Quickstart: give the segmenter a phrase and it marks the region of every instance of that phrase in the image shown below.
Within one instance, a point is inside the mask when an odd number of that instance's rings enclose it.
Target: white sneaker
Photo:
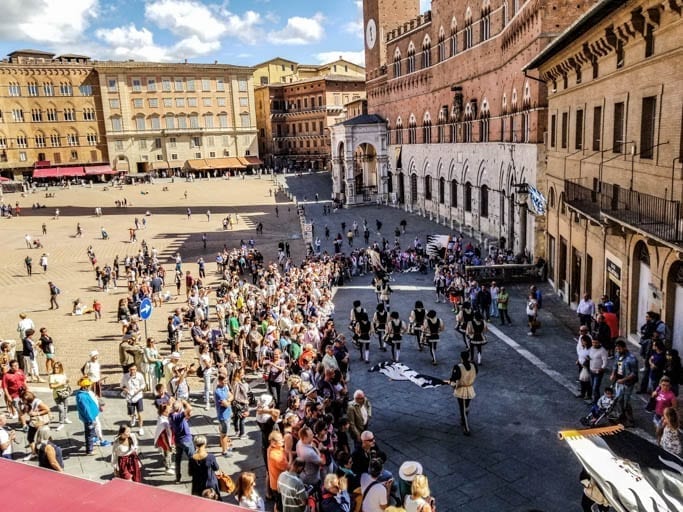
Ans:
[[[65,424],[61,423],[59,425],[55,427],[55,431],[59,431],[63,429]]]
[[[168,474],[175,474],[175,470],[173,468],[169,468],[164,471]]]
[[[68,419],[65,419],[64,423],[67,424],[71,424],[73,423],[72,420],[71,420],[67,418]]]
[[[24,461],[30,461],[36,458],[37,456],[36,454],[30,453],[30,454],[26,456],[21,460]]]
[[[141,428],[138,430],[138,434],[142,436],[143,434],[144,436],[144,430],[145,429]]]
[[[480,366],[481,364],[482,357],[481,353],[478,353],[477,358],[477,362]]]
[[[134,417],[132,417],[130,424],[131,427],[135,427],[135,426],[137,423],[137,419],[134,415]]]

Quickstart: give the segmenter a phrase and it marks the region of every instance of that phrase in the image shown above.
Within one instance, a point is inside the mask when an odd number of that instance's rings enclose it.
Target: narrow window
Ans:
[[[594,107],[593,120],[593,136],[592,151],[600,151],[601,147],[600,143],[601,141],[601,131],[602,111],[602,107],[598,106]]]
[[[580,109],[576,111],[575,138],[575,149],[579,150],[583,148],[583,125],[584,111]]]
[[[647,24],[646,28],[645,39],[645,58],[651,57],[654,53],[655,48],[654,47],[654,33],[653,35],[654,27],[651,25]]]
[[[556,116],[554,113],[551,117],[550,132],[550,147],[555,149],[556,145]]]
[[[614,103],[614,113],[613,136],[613,142],[612,144],[614,153],[623,153],[624,134],[625,106],[623,102]]]
[[[566,150],[568,139],[568,127],[569,117],[567,112],[563,113],[562,114],[561,137],[561,148]]]
[[[641,131],[640,134],[640,157],[643,159],[653,159],[653,148],[655,144],[655,130],[656,108],[656,96],[643,98],[642,105]]]

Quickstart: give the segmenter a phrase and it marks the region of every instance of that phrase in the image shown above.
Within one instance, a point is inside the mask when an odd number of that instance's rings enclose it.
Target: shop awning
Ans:
[[[638,511],[645,512],[683,511],[683,460],[635,434],[624,430],[622,425],[608,427],[579,430],[570,430],[559,432],[559,437],[567,442],[578,459],[615,510],[622,512]]]
[[[85,167],[85,175],[105,175],[118,174],[118,172],[114,170],[108,165],[101,165],[97,166],[91,166]]]
[[[246,156],[242,157],[238,157],[239,159],[244,165],[249,166],[258,166],[263,165],[263,163],[258,157],[254,156]]]
[[[207,164],[206,160],[204,159],[189,159],[191,160],[187,160],[187,167],[188,167],[192,170],[204,170],[210,168]]]
[[[165,170],[169,168],[169,163],[166,161],[155,161],[150,163],[150,168],[153,170]]]
[[[225,158],[208,159],[205,161],[209,164],[209,168],[216,169],[244,169],[245,167],[237,157],[227,157]]]
[[[83,167],[42,167],[40,168],[35,168],[33,172],[33,178],[51,178],[74,177],[85,176],[85,172]]]
[[[3,176],[0,176],[0,182],[8,182],[13,180],[10,180],[10,179]]]

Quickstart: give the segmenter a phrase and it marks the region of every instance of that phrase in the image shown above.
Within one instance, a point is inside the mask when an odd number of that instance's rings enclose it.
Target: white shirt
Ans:
[[[365,512],[383,512],[382,505],[388,505],[387,496],[387,490],[383,483],[379,483],[374,485],[368,492],[362,504],[362,510]],[[368,473],[363,473],[360,480],[361,486],[361,490],[364,494],[366,490],[375,480]]]
[[[121,382],[121,387],[126,388],[124,391],[126,400],[130,403],[134,403],[142,399],[145,387],[145,383],[143,375],[137,372],[134,377],[129,374],[124,375]]]
[[[606,349],[602,346],[598,348],[591,347],[588,352],[589,361],[590,367],[590,372],[597,372],[602,369],[605,370],[607,366],[608,362],[608,354]]]
[[[10,442],[9,443],[8,447],[3,450],[0,455],[5,456],[12,456],[12,442],[11,444],[8,431],[4,428],[0,427],[0,445]]]

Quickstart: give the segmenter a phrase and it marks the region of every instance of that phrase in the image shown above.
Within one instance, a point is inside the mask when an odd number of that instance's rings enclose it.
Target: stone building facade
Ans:
[[[258,153],[253,81],[253,68],[219,64],[177,64],[138,62],[112,62],[97,62],[95,68],[99,81],[108,149],[114,168],[132,173],[193,171],[210,172],[245,168],[247,162],[238,157],[256,157]]]
[[[358,147],[350,134],[340,134],[332,153],[337,176],[335,194],[350,205],[367,199],[383,201],[437,218],[444,224],[502,240],[507,248],[537,256],[543,255],[544,217],[528,214],[527,186],[537,186],[545,160],[543,140],[546,129],[546,85],[523,74],[522,67],[541,51],[550,41],[595,2],[591,1],[462,1],[432,0],[432,10],[420,15],[418,0],[364,0],[364,19],[368,112],[386,120],[386,145],[387,175],[375,181],[386,184],[373,195],[355,193],[366,189],[361,168],[353,163],[358,160]],[[344,153],[337,151],[343,138]],[[348,196],[351,184],[355,197]]]
[[[20,179],[31,176],[37,161],[41,166],[71,166],[108,163],[108,153],[103,132],[104,128],[97,76],[88,57],[75,55],[64,55],[56,57],[52,53],[35,50],[19,50],[9,54],[8,58],[0,62],[0,171],[4,177]]]
[[[681,86],[683,82],[683,2],[633,0],[625,2],[601,1],[575,25],[557,39],[528,65],[529,72],[540,73],[548,88],[548,114],[547,169],[544,186],[548,199],[547,230],[547,251],[550,281],[567,302],[574,303],[586,292],[596,298],[605,293],[619,305],[622,334],[636,337],[647,311],[657,311],[672,329],[674,347],[683,351],[683,167],[683,108]]]
[[[365,80],[360,77],[329,74],[325,76],[302,79],[292,83],[274,83],[256,88],[255,92],[257,125],[259,129],[259,152],[266,165],[275,168],[286,168],[303,170],[312,169],[321,170],[329,168],[330,156],[330,136],[328,128],[344,115],[346,104],[365,99]]]
[[[303,79],[321,77],[329,75],[346,76],[358,78],[364,78],[365,74],[365,68],[341,58],[331,62],[319,65],[311,64],[302,64],[286,59],[280,57],[276,57],[267,61],[254,65],[254,82],[255,86],[262,86],[270,84],[287,83],[293,83]]]

